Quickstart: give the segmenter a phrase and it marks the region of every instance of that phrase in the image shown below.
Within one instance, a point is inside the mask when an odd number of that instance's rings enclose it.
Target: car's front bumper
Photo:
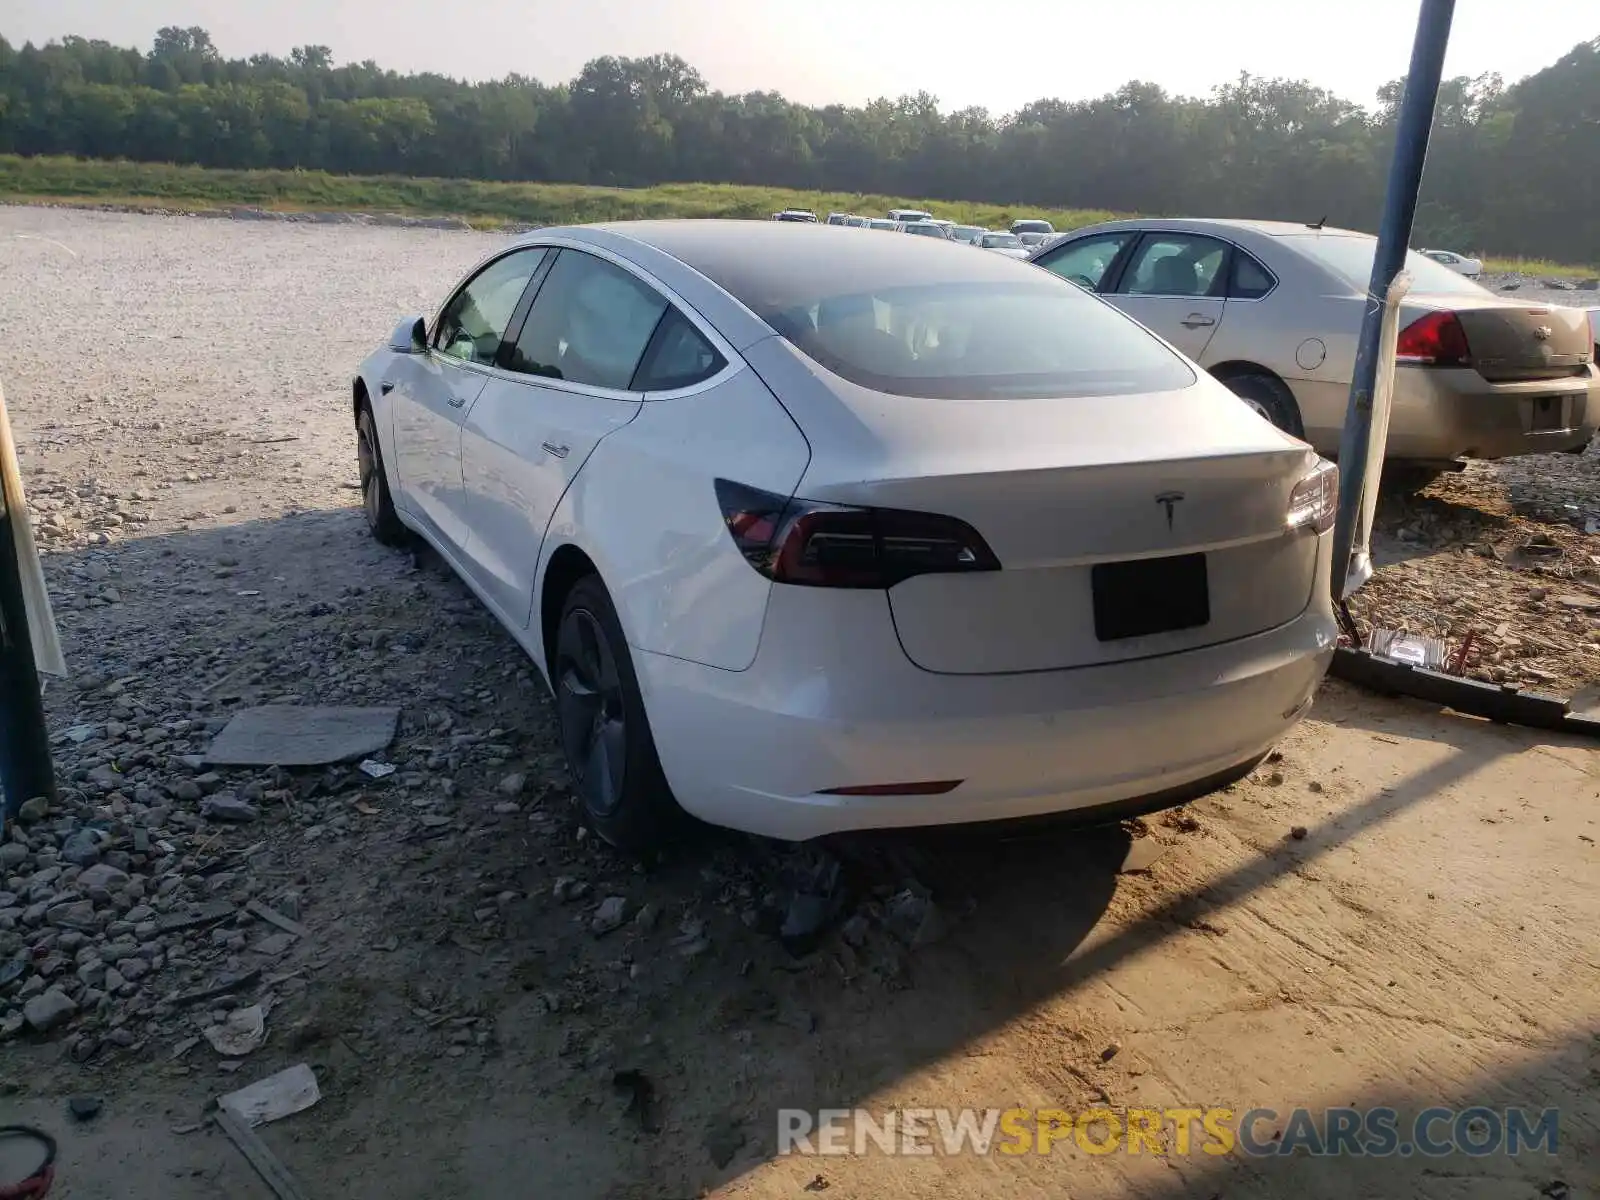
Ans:
[[[1441,461],[1463,457],[1488,459],[1572,450],[1585,446],[1593,438],[1600,411],[1600,373],[1591,365],[1587,375],[1555,380],[1490,382],[1470,368],[1434,368],[1398,366],[1386,457],[1390,459]]]
[[[1157,803],[1179,803],[1207,780],[1221,780],[1267,751],[1304,714],[1330,660],[1337,635],[1328,600],[1327,555],[1324,549],[1312,606],[1278,629],[1199,650],[1107,666],[995,676],[954,676],[924,672],[909,662],[898,644],[885,595],[873,592],[775,587],[760,651],[748,671],[729,672],[635,650],[635,663],[664,772],[683,808],[711,823],[797,841],[848,830],[995,820],[1096,808],[1155,795]],[[826,789],[961,779],[961,784],[943,795],[839,796]]]

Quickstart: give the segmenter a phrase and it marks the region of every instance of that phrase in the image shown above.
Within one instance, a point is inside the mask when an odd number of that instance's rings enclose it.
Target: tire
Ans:
[[[382,544],[395,547],[407,545],[410,533],[401,522],[395,509],[384,469],[380,446],[370,408],[363,404],[357,420],[359,470],[364,514],[372,536]]]
[[[575,583],[564,601],[551,662],[561,743],[573,778],[574,794],[594,832],[616,847],[633,854],[648,851],[667,839],[683,816],[662,773],[627,644],[610,597],[597,575],[587,575]]]
[[[1304,430],[1298,406],[1287,386],[1274,376],[1261,372],[1245,372],[1224,377],[1221,382],[1257,412],[1281,430],[1297,438],[1304,438]]]

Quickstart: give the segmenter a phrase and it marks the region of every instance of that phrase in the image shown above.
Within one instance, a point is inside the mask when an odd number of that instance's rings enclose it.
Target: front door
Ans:
[[[1145,233],[1105,298],[1173,344],[1189,358],[1200,362],[1225,313],[1228,246],[1222,241],[1200,235],[1175,232]]]
[[[426,356],[417,356],[411,369],[397,374],[392,395],[393,443],[402,492],[397,499],[449,550],[459,553],[469,540],[462,502],[461,427],[484,387],[512,315],[545,251],[534,248],[514,251],[489,263],[457,290],[440,314]]]

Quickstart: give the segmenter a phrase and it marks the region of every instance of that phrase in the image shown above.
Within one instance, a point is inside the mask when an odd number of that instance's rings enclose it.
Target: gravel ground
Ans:
[[[1151,1057],[1179,1025],[1140,1031],[1119,1001],[1052,1011],[1061,965],[1080,943],[1149,950],[1156,929],[1209,943],[1242,923],[1227,952],[1275,1005],[1309,1004],[1306,976],[1341,956],[1360,979],[1390,977],[1389,1006],[1490,1005],[1486,995],[1440,996],[1438,979],[1472,975],[1523,1039],[1554,1010],[1552,979],[1521,1000],[1518,963],[1476,979],[1485,946],[1460,934],[1331,925],[1321,892],[1280,897],[1266,917],[1227,904],[1280,878],[1358,902],[1379,874],[1317,877],[1291,845],[1320,854],[1319,822],[1398,800],[1391,782],[1450,735],[1330,687],[1329,723],[1309,722],[1256,778],[1183,812],[1086,837],[862,839],[830,856],[712,832],[648,868],[613,856],[575,822],[541,687],[513,644],[458,582],[431,562],[379,549],[358,515],[347,384],[352,368],[403,314],[424,309],[498,237],[469,233],[0,208],[0,363],[72,676],[46,693],[64,796],[57,807],[31,806],[0,855],[0,1108],[57,1116],[56,1098],[89,1090],[108,1099],[102,1125],[66,1143],[65,1196],[253,1196],[260,1186],[202,1119],[211,1096],[301,1060],[314,1065],[324,1094],[317,1112],[265,1131],[278,1152],[323,1195],[647,1196],[700,1194],[724,1182],[741,1195],[790,1195],[831,1186],[828,1177],[771,1157],[771,1109],[782,1102],[861,1101],[959,1070],[939,1064],[996,1056],[985,1104],[1033,1092],[1128,1096],[1164,1076]],[[1382,549],[1390,561],[1358,608],[1485,630],[1483,669],[1574,687],[1600,666],[1593,613],[1560,597],[1596,593],[1594,457],[1475,469],[1384,508]],[[404,712],[385,780],[352,770],[206,772],[196,759],[234,709],[267,702],[397,704]],[[841,926],[814,949],[778,932],[833,871],[843,875]],[[1594,781],[1551,752],[1527,768],[1565,795]],[[1148,840],[1174,865],[1117,877],[1131,840]],[[266,1044],[230,1054],[219,1032],[261,1013]],[[1381,1063],[1397,1049],[1346,1027],[1339,1051]],[[1195,976],[1157,990],[1220,1005],[1224,984]],[[1282,1068],[1286,1088],[1305,1075],[1292,1054],[1259,1051],[1244,1072]],[[1361,755],[1334,748],[1345,727],[1385,729]],[[1492,755],[1470,755],[1488,778],[1517,735],[1503,731]],[[837,1195],[886,1195],[869,1172]],[[1383,783],[1337,773],[1371,758]],[[1316,942],[1281,930],[1317,924]]]

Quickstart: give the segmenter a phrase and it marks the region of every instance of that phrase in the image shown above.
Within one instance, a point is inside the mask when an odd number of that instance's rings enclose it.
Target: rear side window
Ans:
[[[1244,252],[1236,249],[1234,255],[1233,274],[1228,296],[1235,299],[1259,299],[1271,291],[1277,281],[1261,264]]]
[[[1196,381],[1192,370],[1176,355],[1130,319],[1074,286],[1044,276],[1013,281],[957,281],[876,289],[869,292],[828,296],[759,315],[810,359],[854,384],[891,394],[957,400],[991,400],[1113,395],[1184,388]]]
[[[627,390],[659,321],[670,306],[662,296],[620,267],[588,253],[563,248],[542,284],[510,356],[509,369],[523,373],[616,390]]]
[[[632,391],[665,391],[689,387],[713,376],[726,365],[726,360],[676,308],[669,307],[661,319],[630,385]]]
[[[1207,297],[1217,294],[1216,284],[1227,255],[1227,245],[1212,238],[1180,233],[1146,235],[1123,276],[1117,291],[1131,295],[1178,297]]]
[[[1280,236],[1283,243],[1319,262],[1363,294],[1369,285],[1375,256],[1376,238],[1327,233],[1323,234],[1293,234]],[[1488,291],[1461,274],[1414,251],[1409,251],[1403,268],[1413,276],[1412,293],[1417,294],[1483,297]]]

